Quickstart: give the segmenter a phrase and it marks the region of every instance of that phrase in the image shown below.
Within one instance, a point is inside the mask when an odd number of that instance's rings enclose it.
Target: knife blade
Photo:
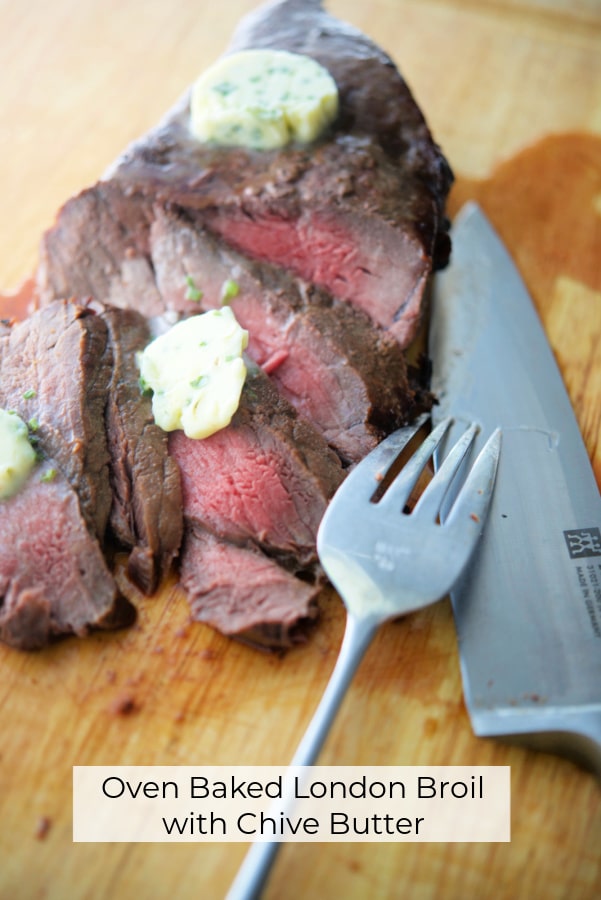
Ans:
[[[478,206],[470,202],[460,212],[453,225],[453,259],[448,269],[436,276],[433,293],[429,351],[433,364],[432,388],[439,400],[434,419],[452,414],[458,423],[475,420],[481,425],[477,451],[496,426],[503,429],[503,446],[494,496],[479,551],[451,595],[456,626],[465,699],[475,734],[517,741],[538,749],[568,755],[601,775],[601,499],[590,461],[555,359],[525,285],[505,247]]]

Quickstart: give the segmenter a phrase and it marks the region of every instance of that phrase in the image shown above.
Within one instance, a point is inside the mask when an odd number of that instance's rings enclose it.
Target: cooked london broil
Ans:
[[[42,241],[34,310],[26,322],[5,326],[1,339],[0,406],[20,419],[38,456],[22,486],[2,501],[3,548],[0,557],[0,637],[18,647],[39,647],[56,635],[116,624],[124,607],[110,570],[115,551],[126,551],[129,579],[150,596],[175,564],[195,618],[259,646],[284,647],[302,638],[305,625],[317,616],[316,600],[323,582],[314,547],[317,527],[328,502],[347,471],[388,433],[432,406],[425,365],[409,366],[406,356],[419,326],[427,283],[433,271],[447,263],[450,249],[444,207],[453,176],[408,88],[390,58],[361,33],[326,13],[318,0],[283,0],[265,5],[242,21],[226,54],[204,73],[157,127],[126,150],[99,182],[67,201]],[[64,534],[67,519],[73,540],[16,542],[16,532],[31,533],[44,489],[51,522]],[[70,590],[62,595],[46,573],[61,566]],[[90,590],[84,575],[103,569],[102,589]],[[19,368],[15,354],[22,345],[27,351]],[[189,421],[197,422],[195,434],[183,429]]]

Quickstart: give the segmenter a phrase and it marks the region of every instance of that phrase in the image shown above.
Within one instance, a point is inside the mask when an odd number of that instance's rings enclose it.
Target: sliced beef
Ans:
[[[344,477],[339,458],[327,446],[319,434],[283,399],[260,369],[251,368],[243,389],[239,407],[228,427],[202,440],[191,440],[180,431],[171,432],[169,441],[170,451],[179,464],[182,480],[184,515],[188,521],[197,522],[218,536],[239,543],[251,540],[270,553],[291,561],[293,565],[305,565],[314,561],[317,528],[330,498]]]
[[[284,266],[309,281],[326,287],[333,295],[358,305],[406,346],[414,335],[419,320],[424,289],[432,269],[445,264],[450,250],[444,208],[452,174],[408,88],[389,57],[361,33],[325,13],[317,0],[285,0],[267,5],[246,20],[235,35],[230,50],[267,47],[305,53],[322,63],[337,81],[342,109],[334,128],[313,145],[261,152],[199,144],[189,132],[189,94],[185,95],[158,127],[128,149],[106,175],[129,191],[198,211],[209,226],[247,254]]]
[[[83,636],[94,628],[109,628],[130,623],[134,611],[119,594],[105,562],[98,543],[91,535],[81,513],[77,494],[60,473],[54,474],[51,461],[37,466],[24,487],[15,496],[0,502],[0,639],[17,648],[29,650],[41,648],[58,636],[72,634]]]
[[[44,236],[41,243],[36,285],[40,306],[64,297],[74,297],[81,300],[91,296],[98,301],[118,307],[137,309],[148,317],[162,313],[162,303],[157,294],[152,270],[147,254],[149,229],[152,218],[152,206],[141,196],[106,182],[86,189],[66,202],[60,210],[54,225]]]
[[[429,215],[423,207],[424,198],[415,185],[399,185],[399,172],[381,149],[348,136],[344,140],[325,144],[311,152],[298,150],[296,164],[286,175],[290,180],[277,178],[282,169],[268,173],[264,181],[244,184],[239,195],[230,194],[230,202],[218,201],[204,212],[206,223],[235,247],[252,256],[287,268],[306,281],[314,283],[365,312],[373,322],[389,331],[403,348],[410,344],[420,324],[424,292],[432,270],[432,246],[422,240],[421,222],[434,218],[433,203]]]
[[[316,597],[321,587],[296,577],[253,545],[240,546],[219,538],[205,529],[191,527],[187,532],[183,550],[181,570],[181,584],[187,594],[193,618],[210,625],[226,635],[233,636],[257,646],[273,649],[285,648],[303,640],[308,625],[317,615]]]
[[[262,370],[251,366],[242,394],[241,403],[229,426],[203,440],[190,440],[180,430],[170,433],[170,450],[181,469],[186,530],[181,555],[181,582],[187,593],[194,617],[227,633],[261,646],[285,647],[299,639],[307,622],[316,616],[315,600],[320,588],[320,571],[316,564],[316,530],[330,498],[344,477],[339,457],[327,447],[322,437],[282,398]]]
[[[57,301],[0,334],[0,406],[15,410],[24,421],[32,423],[41,451],[54,462],[78,494],[83,515],[93,534],[103,542],[112,502],[109,475],[109,458],[104,421],[104,413],[112,369],[112,355],[106,323],[90,310],[69,301]]]
[[[110,522],[113,534],[122,546],[129,549],[128,575],[148,595],[155,591],[163,575],[167,573],[179,549],[183,532],[182,498],[178,465],[169,455],[167,434],[154,423],[150,398],[141,395],[136,356],[152,339],[147,321],[139,312],[96,305],[100,316],[107,326],[113,354],[113,366],[106,411],[106,426],[111,463],[110,468],[112,499]]]
[[[151,211],[139,193],[125,196],[119,183],[101,182],[67,202],[59,214],[57,228],[49,232],[43,245],[40,277],[42,305],[65,293],[136,309],[152,318],[170,310],[186,316],[221,304],[223,286],[233,279],[239,294],[230,301],[239,323],[250,332],[249,355],[269,372],[285,397],[323,433],[345,462],[356,462],[375,445],[385,432],[400,425],[422,410],[429,397],[408,379],[403,354],[393,338],[373,326],[366,315],[343,302],[334,302],[326,292],[301,282],[273,266],[252,261],[233,250],[184,211],[155,204]],[[191,284],[203,294],[199,301],[189,299]]]
[[[267,264],[251,263],[179,212],[157,208],[150,236],[150,250],[157,287],[167,309],[187,314],[219,306],[228,283],[233,296],[228,300],[240,324],[250,332],[248,355],[268,372],[281,392],[305,418],[312,422],[345,462],[356,462],[374,447],[383,434],[408,421],[429,404],[429,397],[409,381],[404,355],[395,341],[348,304],[336,302],[324,292],[305,285]],[[189,299],[190,285],[198,295],[196,300]]]
[[[41,454],[53,460],[77,493],[85,520],[104,548],[111,535],[130,552],[128,571],[133,581],[146,593],[152,593],[176,556],[183,531],[178,465],[168,455],[167,436],[153,421],[150,399],[141,395],[135,354],[152,339],[146,319],[139,313],[88,302],[55,301],[12,327],[5,327],[0,334],[0,405],[17,411],[24,421],[32,423]]]
[[[317,584],[302,579],[315,571],[317,525],[344,472],[342,464],[360,459],[382,436],[432,402],[408,375],[402,352],[413,339],[421,316],[425,287],[433,270],[447,263],[449,249],[444,204],[453,177],[409,90],[390,58],[359,32],[323,12],[319,0],[276,0],[243,21],[229,50],[268,46],[308,54],[326,66],[339,84],[341,112],[331,129],[312,145],[265,152],[200,144],[189,133],[189,91],[154,130],[130,147],[98,183],[66,203],[43,240],[37,282],[40,306],[53,310],[59,296],[94,297],[97,302],[155,317],[167,311],[184,315],[218,305],[227,280],[235,281],[239,292],[229,299],[239,320],[250,332],[249,353],[271,376],[253,367],[231,426],[202,441],[191,441],[180,432],[170,434],[167,447],[180,470],[185,536],[180,570],[196,616],[226,632],[277,645],[291,640],[298,624],[313,616]],[[177,530],[169,517],[168,538],[148,523],[168,506],[140,481],[145,452],[168,484],[163,441],[146,446],[135,435],[147,433],[145,410],[135,402],[130,358],[117,313],[99,314],[106,355],[114,354],[117,373],[108,393],[109,446],[101,443],[103,472],[112,451],[112,530],[132,550],[131,570],[149,590],[172,554]],[[144,329],[133,325],[132,347]],[[40,416],[40,436],[45,442],[48,430]]]

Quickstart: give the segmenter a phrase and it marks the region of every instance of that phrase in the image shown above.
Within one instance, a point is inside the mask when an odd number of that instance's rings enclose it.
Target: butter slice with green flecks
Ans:
[[[191,104],[191,129],[197,140],[231,146],[241,146],[257,150],[277,149],[293,142],[308,143],[314,140],[333,122],[338,112],[338,90],[334,80],[327,70],[310,57],[285,51],[269,50],[248,50],[224,56],[200,76],[192,89]]]
[[[29,434],[27,424],[15,413],[0,408],[0,500],[6,499],[16,493],[25,483],[36,461],[36,454],[29,441]]]
[[[248,332],[240,327],[230,307],[224,307],[182,320],[149,344],[139,356],[138,361],[143,387],[152,390],[152,408],[155,421],[164,431],[183,430],[188,437],[195,439],[205,438],[228,425],[237,409],[246,375],[246,368],[242,355],[248,343]]]

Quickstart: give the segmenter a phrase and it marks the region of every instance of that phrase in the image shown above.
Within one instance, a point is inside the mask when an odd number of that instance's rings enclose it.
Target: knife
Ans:
[[[451,594],[458,641],[465,698],[475,735],[514,740],[537,749],[567,755],[601,775],[601,497],[562,378],[526,287],[504,246],[477,204],[470,203],[461,210],[453,225],[453,259],[448,269],[436,276],[433,292],[429,350],[433,365],[432,388],[439,401],[434,419],[453,414],[461,431],[463,422],[475,420],[480,424],[479,447],[497,426],[503,429],[503,447],[491,509],[479,552]]]

